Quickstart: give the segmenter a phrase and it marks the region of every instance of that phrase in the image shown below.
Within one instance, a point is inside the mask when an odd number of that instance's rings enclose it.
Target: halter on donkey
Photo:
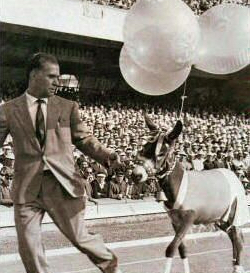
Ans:
[[[175,161],[174,150],[175,139],[181,134],[182,126],[181,120],[177,122],[172,132],[168,133],[161,130],[146,116],[146,123],[152,133],[151,137],[140,152],[137,158],[143,163],[134,168],[133,173],[134,178],[137,183],[144,182],[147,178],[147,172],[153,170],[158,177],[160,186],[168,200],[164,201],[175,232],[174,238],[165,251],[167,259],[166,264],[165,273],[170,273],[172,263],[172,259],[177,249],[184,263],[185,273],[190,273],[189,265],[186,253],[186,248],[183,242],[184,237],[189,229],[194,224],[206,224],[213,223],[222,230],[227,233],[232,243],[233,249],[233,257],[234,273],[241,273],[245,271],[240,264],[240,259],[242,248],[242,235],[239,227],[250,222],[249,212],[243,186],[234,173],[226,169],[217,169],[198,172],[199,171],[185,171],[180,163]]]

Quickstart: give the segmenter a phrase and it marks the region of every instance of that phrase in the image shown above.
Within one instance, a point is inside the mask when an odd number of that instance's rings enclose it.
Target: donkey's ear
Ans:
[[[149,116],[145,113],[144,114],[146,124],[150,130],[151,131],[156,131],[158,130],[158,126],[155,124],[153,122]]]
[[[167,135],[167,139],[171,141],[175,139],[181,134],[183,127],[183,125],[181,121],[179,120],[178,120],[173,130]]]

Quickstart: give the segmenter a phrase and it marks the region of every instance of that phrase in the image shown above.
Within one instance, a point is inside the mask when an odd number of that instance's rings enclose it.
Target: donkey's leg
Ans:
[[[177,249],[180,245],[186,233],[190,227],[193,223],[195,218],[195,212],[191,210],[187,211],[177,210],[172,210],[168,213],[172,221],[172,224],[176,226],[176,233],[173,240],[169,245],[167,248],[165,253],[167,258],[165,273],[170,273],[171,269],[172,261],[174,255]]]
[[[179,246],[178,248],[179,254],[183,262],[184,268],[184,272],[186,273],[190,273],[189,261],[188,260],[187,254],[186,247],[183,241],[182,241]],[[173,224],[173,227],[176,232],[178,230],[177,226]]]
[[[180,256],[183,262],[184,268],[184,272],[186,273],[190,273],[190,268],[188,258],[186,254],[186,247],[182,241],[180,245],[178,248]]]
[[[240,229],[238,227],[232,226],[230,228],[229,224],[224,223],[226,224],[222,225],[217,225],[220,229],[227,233],[232,243],[233,251],[233,263],[234,269],[233,273],[243,273],[245,272],[243,268],[240,264],[241,253],[243,248],[243,241]]]
[[[243,273],[245,272],[243,268],[240,264],[241,260],[241,255],[243,247],[243,241],[240,229],[238,227],[232,226],[227,233],[228,233],[228,235],[231,240],[235,254],[236,258],[235,256],[233,259],[234,270],[233,273]]]

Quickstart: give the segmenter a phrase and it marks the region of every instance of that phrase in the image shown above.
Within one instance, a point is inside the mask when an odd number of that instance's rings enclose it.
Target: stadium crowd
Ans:
[[[124,167],[115,173],[112,169],[108,170],[93,160],[82,154],[78,150],[73,148],[76,163],[82,176],[86,182],[86,191],[89,201],[96,202],[98,198],[131,199],[139,199],[149,196],[155,196],[159,188],[157,180],[153,173],[149,175],[148,180],[143,184],[137,185],[133,182],[132,175],[132,169],[137,162],[135,157],[147,140],[149,129],[145,126],[144,111],[148,112],[150,116],[159,127],[167,131],[173,127],[178,117],[178,112],[174,110],[170,111],[164,108],[151,106],[147,104],[131,103],[127,105],[113,102],[109,102],[109,105],[98,103],[92,105],[82,104],[80,109],[81,117],[83,121],[98,139],[102,143],[108,147],[116,150],[120,157]],[[244,114],[236,114],[228,110],[227,112],[215,112],[207,110],[198,111],[196,108],[183,113],[181,117],[184,123],[184,130],[175,145],[176,152],[176,157],[183,165],[185,169],[199,171],[205,169],[219,168],[224,167],[233,170],[241,180],[246,189],[250,189],[250,136],[249,132],[250,128],[250,119]],[[2,203],[11,204],[10,190],[13,177],[14,155],[12,149],[12,143],[10,137],[1,150],[0,173],[1,184],[0,199]]]
[[[223,3],[235,3],[245,5],[249,4],[247,0],[183,0],[194,12],[197,16],[201,14],[210,8],[216,5]],[[106,5],[124,9],[130,9],[132,6],[136,1],[137,0],[84,0],[86,1],[90,1],[96,4]]]

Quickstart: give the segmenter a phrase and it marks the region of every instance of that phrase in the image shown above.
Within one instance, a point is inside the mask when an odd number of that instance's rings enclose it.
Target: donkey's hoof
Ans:
[[[241,266],[236,265],[235,267],[234,265],[234,269],[233,273],[245,273],[245,271],[243,267]]]

